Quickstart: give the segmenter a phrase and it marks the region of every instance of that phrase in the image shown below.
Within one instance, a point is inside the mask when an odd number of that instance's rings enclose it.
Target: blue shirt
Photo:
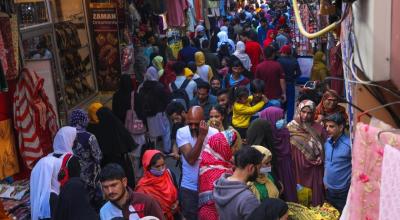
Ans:
[[[209,113],[212,107],[216,105],[217,105],[217,97],[212,95],[209,95],[207,101],[202,105],[201,105],[199,100],[197,96],[193,98],[194,99],[190,101],[190,107],[195,106],[201,106],[203,108],[204,112],[204,116],[206,121],[210,118]]]
[[[323,181],[327,188],[334,191],[342,191],[348,189],[350,185],[351,179],[351,173],[352,168],[351,159],[351,154],[350,139],[347,135],[343,134],[335,141],[330,138],[326,141],[325,146],[325,171]]]
[[[262,27],[261,25],[257,27],[258,40],[261,46],[263,46],[263,43],[266,38],[267,33],[267,29],[266,27]]]

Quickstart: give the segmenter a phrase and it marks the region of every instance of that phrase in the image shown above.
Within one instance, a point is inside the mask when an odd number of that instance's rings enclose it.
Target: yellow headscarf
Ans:
[[[163,61],[163,57],[159,56],[157,56],[153,58],[152,63],[154,67],[158,70],[159,77],[161,77],[162,76],[164,72]]]
[[[190,78],[191,79],[192,78],[194,74],[192,70],[186,67],[184,69],[184,74],[186,78]]]
[[[264,184],[267,190],[269,199],[270,198],[278,198],[279,196],[279,192],[276,186],[275,185],[268,177],[263,174],[261,174],[260,173],[255,182],[253,182],[249,182],[248,185],[250,189],[257,198],[259,200],[261,200],[261,196],[255,185],[255,183],[256,182],[260,184]],[[258,145],[252,145],[251,147],[255,148],[257,150],[264,155],[264,157],[262,161],[263,164],[266,163],[270,162],[272,159],[272,153],[266,148],[262,146]]]
[[[201,66],[205,64],[205,57],[203,52],[199,51],[200,52],[196,52],[195,55],[195,60],[196,66]]]
[[[96,113],[97,113],[98,110],[102,107],[104,106],[102,104],[98,102],[95,102],[91,104],[88,109],[89,123],[96,124],[100,123],[99,122],[99,120]]]
[[[313,81],[317,81],[315,80],[322,81],[328,76],[329,72],[323,60],[324,53],[320,51],[317,51],[314,55],[313,61],[313,65],[310,78]]]

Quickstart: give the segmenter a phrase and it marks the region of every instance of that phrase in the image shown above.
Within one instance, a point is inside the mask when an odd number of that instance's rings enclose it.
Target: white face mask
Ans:
[[[271,167],[264,167],[260,168],[260,173],[265,174],[263,175],[268,175],[271,171]]]

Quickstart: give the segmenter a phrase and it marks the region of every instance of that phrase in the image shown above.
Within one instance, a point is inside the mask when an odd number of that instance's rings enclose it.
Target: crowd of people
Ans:
[[[39,160],[33,169],[31,179],[31,193],[32,219],[55,219],[60,220],[75,219],[137,219],[153,216],[149,219],[219,219],[223,220],[248,219],[288,219],[288,202],[299,203],[308,206],[320,206],[327,202],[340,211],[345,205],[351,177],[351,156],[350,139],[346,133],[347,117],[345,109],[338,104],[340,97],[335,91],[327,89],[319,104],[307,99],[296,98],[295,86],[296,80],[301,74],[288,33],[288,19],[286,11],[276,10],[266,4],[246,6],[240,11],[233,11],[208,31],[199,23],[194,34],[182,37],[182,47],[175,60],[169,48],[165,46],[165,38],[158,39],[151,33],[145,33],[140,57],[147,60],[144,74],[135,78],[144,80],[137,82],[129,75],[122,75],[119,89],[115,92],[111,109],[99,103],[91,103],[87,112],[81,109],[74,110],[70,115],[69,125],[60,129],[54,139],[54,152]],[[312,78],[322,80],[327,75],[323,52],[317,52]],[[180,161],[181,174],[173,173],[166,164],[167,157]]]

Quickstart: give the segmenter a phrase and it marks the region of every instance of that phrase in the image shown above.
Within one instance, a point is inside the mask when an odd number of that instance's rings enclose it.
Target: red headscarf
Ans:
[[[271,33],[272,34],[276,35],[276,30],[271,29],[269,30],[268,30],[266,38],[263,43],[263,46],[266,47],[270,45],[274,40],[275,39],[271,37]]]
[[[280,49],[280,53],[283,54],[290,55],[291,53],[291,49],[289,45],[285,45],[281,47],[283,48]]]
[[[173,69],[173,64],[176,62],[172,61],[168,61],[166,65],[164,70],[164,74],[160,77],[159,82],[163,84],[165,92],[170,93],[169,86],[169,84],[175,81],[176,77],[176,76]]]
[[[158,201],[162,209],[165,216],[167,220],[173,220],[173,214],[171,210],[172,205],[178,200],[177,194],[177,190],[173,182],[172,177],[169,171],[165,170],[162,176],[157,177],[150,173],[150,163],[152,158],[157,154],[162,152],[155,150],[147,150],[143,156],[142,163],[144,171],[144,175],[139,181],[136,187],[135,191],[144,193],[149,195]]]

